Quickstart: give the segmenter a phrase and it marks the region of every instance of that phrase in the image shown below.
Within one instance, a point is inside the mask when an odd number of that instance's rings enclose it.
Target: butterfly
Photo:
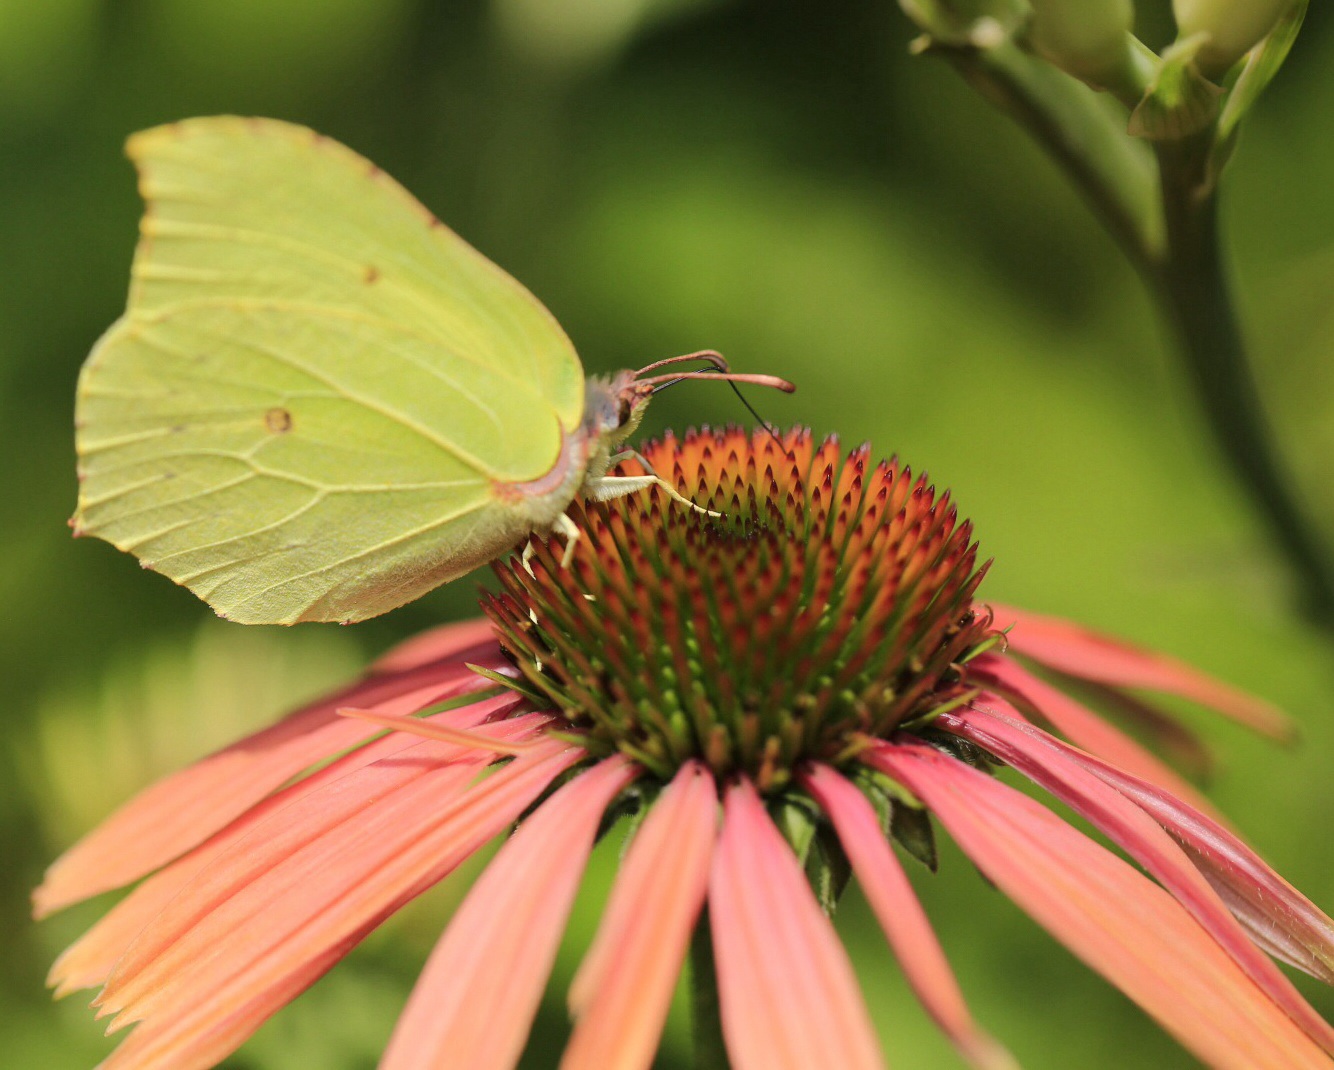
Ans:
[[[551,314],[519,283],[457,236],[383,171],[347,147],[303,127],[268,119],[211,116],[136,133],[127,144],[145,204],[126,311],[97,342],[80,373],[75,417],[80,489],[73,531],[103,538],[203,598],[221,617],[252,624],[363,620],[386,612],[505,553],[526,536],[556,532],[566,538],[566,561],[580,533],[565,511],[578,495],[598,501],[658,487],[685,506],[695,507],[656,474],[612,475],[654,392],[679,379],[712,376],[792,390],[791,384],[771,376],[737,374],[713,351],[676,357],[606,378],[586,377],[573,345]],[[693,358],[711,364],[707,371],[663,371]]]

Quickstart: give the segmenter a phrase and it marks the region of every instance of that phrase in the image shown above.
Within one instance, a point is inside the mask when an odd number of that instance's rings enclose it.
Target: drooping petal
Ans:
[[[1169,894],[1106,849],[1087,838],[1033,800],[957,760],[926,746],[887,744],[864,752],[865,760],[901,782],[922,799],[984,874],[1085,962],[1113,982],[1206,1064],[1225,1070],[1329,1070],[1329,1058],[1242,971]]]
[[[497,854],[459,908],[418,981],[381,1062],[381,1070],[429,1070],[447,1065],[483,1070],[513,1067],[521,1054],[557,950],[561,935],[606,806],[633,780],[639,770],[620,757],[613,757],[573,779],[540,805]]]
[[[1018,1067],[1011,1055],[975,1024],[939,943],[903,869],[881,829],[875,810],[855,786],[826,765],[815,765],[802,778],[803,785],[831,819],[859,883],[873,909],[909,981],[928,1012],[971,1065],[982,1070],[1002,1070]]]
[[[729,1055],[738,1070],[809,1070],[875,1068],[885,1065],[850,963],[828,919],[822,913],[796,859],[769,816],[755,788],[744,779],[730,786],[725,794],[723,827],[713,862],[709,891],[710,922],[716,956],[723,1029]]]
[[[1087,680],[1075,681],[1079,689],[1122,724],[1136,728],[1152,745],[1156,752],[1170,757],[1179,769],[1194,782],[1208,778],[1216,771],[1217,761],[1212,745],[1176,714],[1164,708],[1151,697]]]
[[[442,667],[437,665],[399,675],[371,677],[334,696],[322,700],[157,782],[131,800],[53,863],[33,897],[36,916],[43,917],[70,904],[136,880],[194,847],[288,780],[329,756],[372,738],[380,729],[337,716],[336,709],[351,705],[406,715],[455,696],[495,686],[460,662]],[[499,653],[477,649],[473,661],[496,662]]]
[[[47,982],[56,987],[56,996],[104,983],[113,967],[136,937],[191,880],[278,811],[354,771],[402,751],[418,742],[416,737],[401,732],[390,734],[351,752],[322,769],[263,800],[210,839],[147,879],[116,905],[55,961]],[[428,723],[445,723],[469,729],[493,717],[504,717],[522,701],[511,695],[500,695],[423,719]]]
[[[189,885],[131,947],[107,984],[108,1007],[122,1011],[116,1025],[148,1015],[133,1039],[170,1055],[172,1067],[209,1066],[232,1049],[219,1046],[218,1035],[231,1017],[258,1003],[273,1006],[273,991],[290,992],[294,977],[308,977],[310,962],[329,962],[409,899],[430,887],[513,821],[563,771],[579,759],[583,751],[553,739],[548,749],[518,758],[472,786],[466,783],[469,763],[438,764],[437,751],[442,745],[427,741],[348,776],[286,809],[275,822],[281,829],[262,828]],[[264,856],[256,866],[249,859],[251,851]]]
[[[1172,836],[1258,943],[1277,958],[1329,984],[1334,984],[1334,921],[1270,867],[1234,833],[1204,813],[1157,787],[1093,756],[1067,748],[1072,759],[1134,801]]]
[[[990,751],[1072,808],[1130,854],[1171,893],[1256,984],[1325,1050],[1334,1052],[1334,1031],[1309,1005],[1265,953],[1253,943],[1206,880],[1162,828],[1133,802],[1068,757],[1053,739],[1032,726],[1007,719],[1002,708],[995,711],[969,710],[948,712],[936,720],[935,724]]]
[[[987,654],[977,658],[970,668],[970,680],[975,676],[979,683],[991,685],[1008,698],[1032,709],[1061,734],[1080,747],[1169,790],[1179,797],[1190,800],[1199,809],[1215,814],[1210,802],[1171,768],[1139,744],[1064,692],[1029,672],[1011,658]]]
[[[1116,687],[1148,689],[1180,695],[1274,738],[1285,739],[1292,735],[1292,726],[1285,714],[1267,702],[1217,680],[1187,664],[1162,653],[1145,650],[1066,621],[991,603],[997,628],[1011,627],[1007,635],[1009,649],[1059,672]]]
[[[595,938],[571,986],[568,1003],[578,1020],[561,1065],[568,1070],[632,1070],[651,1066],[673,993],[706,892],[710,865],[717,832],[717,795],[713,778],[701,764],[686,763],[657,800],[629,847]]]

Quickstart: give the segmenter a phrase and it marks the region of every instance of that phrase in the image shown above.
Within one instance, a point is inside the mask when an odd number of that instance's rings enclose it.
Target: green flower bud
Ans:
[[[1294,6],[1294,0],[1172,0],[1180,39],[1203,33],[1208,38],[1196,54],[1196,62],[1201,72],[1210,77],[1221,75],[1271,31],[1281,16]]]
[[[1029,41],[1034,51],[1062,70],[1096,87],[1104,87],[1118,80],[1131,60],[1130,37],[1134,16],[1132,0],[1030,0],[1033,14],[1028,31]]]

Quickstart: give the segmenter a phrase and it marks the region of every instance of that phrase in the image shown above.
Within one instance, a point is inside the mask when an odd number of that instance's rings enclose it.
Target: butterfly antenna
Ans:
[[[748,412],[754,417],[773,439],[782,454],[786,455],[787,449],[772,425],[762,417],[743,394],[735,381],[729,380],[729,385]]]

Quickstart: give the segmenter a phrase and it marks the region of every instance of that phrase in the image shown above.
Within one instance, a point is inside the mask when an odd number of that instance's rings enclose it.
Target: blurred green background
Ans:
[[[1305,743],[1289,753],[1188,711],[1221,754],[1213,794],[1283,873],[1327,909],[1334,909],[1334,726],[1330,642],[1294,617],[1283,566],[1219,466],[1138,281],[1043,156],[936,61],[908,56],[914,29],[888,0],[778,4],[733,0],[0,0],[0,539],[0,671],[6,684],[1,795],[0,1062],[17,1067],[89,1067],[110,1049],[80,995],[52,1005],[41,984],[48,962],[102,907],[72,911],[38,927],[27,921],[27,894],[49,859],[136,787],[355,671],[364,658],[432,623],[472,613],[477,584],[470,579],[360,628],[245,629],[217,622],[199,601],[104,544],[68,538],[75,488],[70,424],[75,375],[93,340],[122,310],[139,206],[121,144],[129,132],[170,119],[222,111],[306,122],[374,159],[485,253],[523,280],[565,324],[590,371],[607,371],[706,346],[722,349],[739,368],[784,374],[801,386],[794,398],[753,394],[767,416],[895,452],[952,488],[996,562],[983,593],[1095,624],[1175,652],[1294,711]],[[1334,17],[1317,5],[1286,68],[1252,117],[1230,173],[1225,208],[1266,404],[1310,504],[1334,539]],[[1030,1067],[1193,1066],[1145,1017],[988,888],[958,852],[946,851],[941,875],[914,874],[978,1017]],[[236,1067],[370,1067],[461,885],[454,880],[397,918],[227,1063]],[[916,1005],[856,894],[839,914],[893,1066],[959,1066]],[[612,842],[591,871],[525,1066],[554,1066],[564,1025],[563,990],[592,931],[615,859]],[[647,431],[744,417],[726,390],[682,386],[654,404]],[[674,1016],[660,1064],[689,1065],[685,1018]],[[1166,39],[1166,6],[1139,2],[1146,40]],[[1328,1018],[1334,993],[1298,979]]]

